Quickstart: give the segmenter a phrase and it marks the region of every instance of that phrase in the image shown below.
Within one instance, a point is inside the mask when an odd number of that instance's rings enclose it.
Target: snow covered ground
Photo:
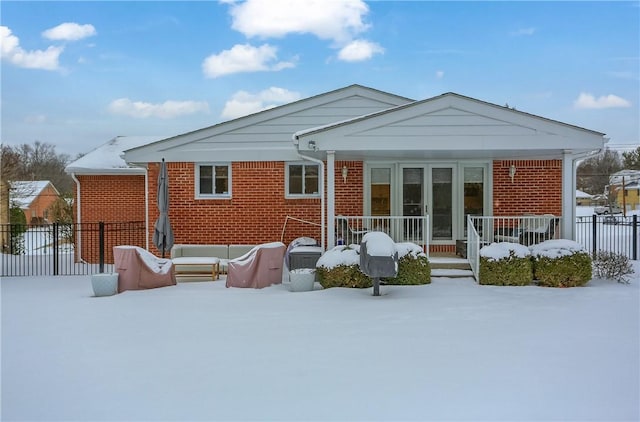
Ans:
[[[110,297],[93,297],[89,276],[4,278],[0,281],[2,306],[2,420],[64,420],[68,421],[121,420],[558,420],[640,420],[640,314],[640,263],[635,261],[635,275],[630,285],[595,279],[582,288],[503,287],[479,286],[471,279],[440,278],[425,286],[382,286],[380,297],[373,297],[370,290],[336,288],[299,293],[289,292],[285,284],[260,290],[224,288],[224,281],[180,283],[176,286],[145,291],[130,291]]]

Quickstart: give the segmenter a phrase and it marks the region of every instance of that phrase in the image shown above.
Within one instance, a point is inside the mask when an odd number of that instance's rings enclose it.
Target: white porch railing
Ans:
[[[468,215],[467,218],[467,249],[466,249],[468,261],[476,281],[479,283],[480,280],[479,275],[479,267],[480,259],[479,253],[481,242],[481,238],[472,219],[472,216]]]
[[[485,245],[495,242],[506,242],[517,243],[528,246],[547,240],[561,237],[561,217],[549,214],[543,215],[525,215],[516,217],[512,216],[499,217],[493,216],[467,216],[467,257],[477,282],[479,282],[479,250]]]
[[[385,233],[391,237],[395,242],[412,242],[422,246],[428,257],[429,222],[428,216],[419,216],[415,217],[403,216],[337,216],[335,220],[336,235],[335,233],[336,244],[359,244],[363,235],[370,231],[380,231]]]

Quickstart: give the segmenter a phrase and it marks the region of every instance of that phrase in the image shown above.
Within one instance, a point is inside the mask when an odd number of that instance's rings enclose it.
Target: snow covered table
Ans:
[[[212,280],[217,280],[219,277],[219,271],[220,259],[216,257],[179,257],[171,259],[176,268],[176,276],[201,276],[211,274]]]

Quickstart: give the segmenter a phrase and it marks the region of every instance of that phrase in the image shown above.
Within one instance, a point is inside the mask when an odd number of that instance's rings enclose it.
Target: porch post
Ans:
[[[327,250],[332,249],[335,245],[335,151],[327,151],[327,226]]]
[[[576,169],[574,157],[569,150],[563,151],[562,168],[562,229],[561,234],[563,239],[567,239],[574,240],[575,213]]]

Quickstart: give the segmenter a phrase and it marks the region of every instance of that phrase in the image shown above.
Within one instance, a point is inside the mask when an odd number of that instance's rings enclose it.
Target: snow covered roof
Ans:
[[[144,174],[144,169],[127,164],[123,158],[124,151],[129,149],[138,147],[167,138],[158,136],[117,136],[106,143],[102,145],[66,166],[65,171],[70,174]]]
[[[585,199],[589,199],[593,198],[593,195],[592,195],[580,190],[576,190],[576,198]]]
[[[59,194],[54,185],[48,180],[42,180],[40,181],[17,181],[11,182],[11,201],[22,209],[28,208],[31,204],[42,192],[45,188],[49,185]]]
[[[630,183],[640,181],[640,170],[635,170],[625,169],[615,173],[610,176],[610,185],[617,185],[622,184],[623,178],[626,186]]]

